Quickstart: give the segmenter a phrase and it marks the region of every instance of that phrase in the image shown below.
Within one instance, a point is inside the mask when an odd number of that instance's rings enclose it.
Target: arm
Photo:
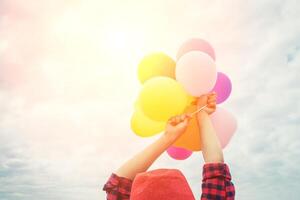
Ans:
[[[135,176],[139,173],[147,171],[147,170],[153,163],[171,144],[175,142],[178,137],[184,132],[187,126],[190,117],[187,115],[180,115],[182,116],[177,116],[170,119],[167,124],[165,132],[160,138],[153,143],[137,154],[132,158],[123,164],[116,172],[118,176],[127,178],[133,180]]]
[[[217,199],[224,200],[233,200],[235,195],[235,189],[233,184],[231,181],[231,175],[228,166],[224,163],[223,152],[220,143],[208,114],[212,114],[216,108],[216,93],[211,93],[211,94],[200,97],[197,102],[199,107],[204,105],[208,105],[204,110],[199,112],[197,115],[201,137],[202,153],[206,164],[204,165],[203,170],[203,174],[202,191],[201,200]]]
[[[106,183],[103,188],[107,195],[107,199],[111,200],[116,199],[129,199],[133,179],[138,173],[145,172],[152,164],[171,144],[175,142],[178,137],[184,132],[188,124],[188,121],[191,117],[187,115],[180,115],[182,116],[177,116],[170,119],[167,124],[165,134],[160,137],[160,138],[140,152],[132,158],[126,162],[114,173],[110,177]]]
[[[198,113],[197,116],[200,132],[201,136],[201,140],[202,150],[203,157],[206,163],[222,163],[224,162],[222,149],[209,116],[211,114],[215,111],[216,107],[216,93],[212,93],[208,95],[204,95],[199,98],[197,103],[198,107],[202,107],[203,105],[207,105],[207,107]]]
[[[164,133],[160,138],[140,152],[132,158],[123,164],[116,172],[111,175],[109,179],[104,186],[102,190],[106,191],[108,200],[123,199],[129,200],[131,191],[132,183],[135,176],[139,173],[146,171],[152,164],[165,150],[172,142],[172,138],[167,136],[169,135]]]
[[[205,112],[201,111],[198,115],[199,126],[201,135],[201,141],[203,158],[206,163],[223,163],[224,161],[222,149],[220,144],[219,139],[218,139],[211,121],[208,114],[204,111]]]
[[[140,152],[132,158],[126,162],[117,170],[115,174],[113,173],[109,179],[104,186],[102,190],[106,191],[108,200],[119,199],[129,199],[131,190],[132,182],[134,178],[138,173],[145,172],[160,155],[184,132],[188,124],[188,120],[190,119],[190,115],[180,115],[182,116],[177,116],[170,119],[167,124],[165,134],[160,137],[160,138]]]

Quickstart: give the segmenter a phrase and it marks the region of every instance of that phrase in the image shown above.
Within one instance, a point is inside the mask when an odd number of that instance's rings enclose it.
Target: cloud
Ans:
[[[296,122],[300,120],[299,111],[299,92],[297,75],[300,71],[299,67],[299,54],[296,49],[299,44],[298,34],[300,29],[293,27],[297,22],[297,18],[293,1],[289,1],[285,3],[281,2],[269,2],[258,8],[254,6],[251,22],[247,22],[251,25],[247,29],[248,34],[255,34],[256,36],[252,43],[253,47],[249,49],[248,57],[242,66],[246,67],[242,75],[237,89],[238,97],[232,104],[239,121],[239,129],[231,144],[231,153],[227,154],[232,164],[232,171],[236,180],[237,194],[240,199],[250,199],[285,198],[288,194],[290,199],[297,199],[297,188],[300,183],[300,175],[296,167],[300,162],[299,157],[300,153],[299,148],[299,137],[298,132],[299,126]],[[282,30],[290,30],[288,34],[283,34]],[[293,59],[287,59],[288,55],[293,55]]]
[[[174,56],[178,47],[183,40],[195,36],[207,38],[216,49],[218,68],[228,74],[233,82],[233,91],[230,99],[221,106],[232,111],[239,121],[239,127],[230,144],[225,150],[225,159],[229,163],[237,191],[237,199],[273,199],[282,198],[297,199],[300,182],[300,174],[297,167],[300,163],[299,112],[299,82],[298,77],[300,73],[299,28],[300,7],[297,1],[268,0],[243,2],[237,1],[191,1],[188,5],[186,1],[173,2],[169,1],[139,2],[133,1],[126,4],[113,4],[95,1],[79,2],[63,1],[43,1],[43,3],[15,1],[0,1],[0,73],[0,199],[104,199],[105,195],[101,190],[102,185],[113,170],[146,145],[152,142],[155,138],[146,140],[136,137],[130,130],[129,123],[132,106],[139,89],[139,84],[135,77],[136,66],[141,56],[152,51],[159,49]],[[178,168],[184,172],[197,198],[200,196],[202,161],[201,154],[195,152],[192,157],[183,162],[172,160],[165,154],[153,165],[152,169],[161,167]],[[128,51],[123,53],[116,44],[111,50],[106,40],[111,31],[116,31],[127,39]],[[129,33],[137,33],[142,36],[135,42]],[[118,26],[118,22],[123,22],[122,31]],[[114,9],[120,12],[110,13]],[[126,32],[126,27],[131,30]]]

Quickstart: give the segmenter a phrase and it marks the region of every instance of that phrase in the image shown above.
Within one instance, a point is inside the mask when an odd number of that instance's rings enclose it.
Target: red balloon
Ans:
[[[177,160],[184,160],[191,156],[192,152],[192,151],[187,150],[183,148],[171,146],[167,150],[168,155],[173,158]]]

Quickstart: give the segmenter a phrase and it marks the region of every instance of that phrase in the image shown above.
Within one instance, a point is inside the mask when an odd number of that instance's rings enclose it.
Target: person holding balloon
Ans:
[[[191,190],[183,174],[178,169],[162,169],[152,170],[147,172],[148,169],[159,156],[165,151],[184,133],[187,128],[189,120],[193,117],[189,113],[176,116],[168,120],[164,134],[158,139],[125,163],[112,175],[104,186],[103,190],[106,191],[108,200],[117,200],[124,199],[139,200],[154,199],[166,200],[170,199],[175,200],[184,200],[195,199]],[[205,163],[203,167],[202,193],[201,198],[203,200],[211,199],[222,200],[230,200],[234,199],[235,193],[234,185],[231,181],[231,177],[228,166],[224,162],[222,147],[212,124],[210,116],[216,109],[216,93],[212,92],[208,94],[200,96],[196,101],[197,108],[203,108],[201,111],[196,113],[196,117],[199,127],[201,142],[202,153]]]

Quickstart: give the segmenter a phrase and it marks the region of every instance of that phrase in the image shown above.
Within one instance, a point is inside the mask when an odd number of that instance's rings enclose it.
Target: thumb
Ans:
[[[188,120],[190,120],[192,117],[192,115],[188,113],[188,114],[185,115],[185,119]]]
[[[187,125],[191,118],[191,116],[187,115],[186,116],[183,122],[184,125]]]

